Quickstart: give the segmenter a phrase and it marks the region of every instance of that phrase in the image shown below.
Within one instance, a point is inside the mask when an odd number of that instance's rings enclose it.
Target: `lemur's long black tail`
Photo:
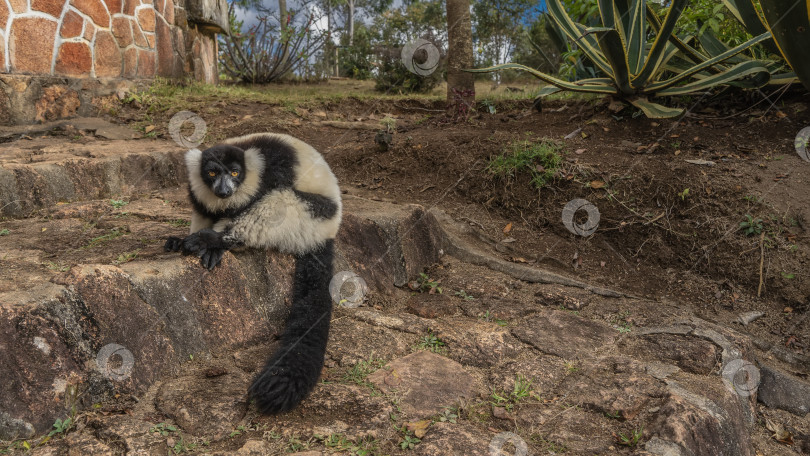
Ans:
[[[281,346],[268,360],[262,370],[257,376],[249,390],[250,396],[254,399],[259,410],[268,414],[275,414],[290,410],[305,398],[317,383],[323,366],[331,318],[332,302],[329,290],[329,284],[332,277],[332,264],[334,252],[334,240],[329,240],[316,251],[296,257],[292,305],[281,340]]]

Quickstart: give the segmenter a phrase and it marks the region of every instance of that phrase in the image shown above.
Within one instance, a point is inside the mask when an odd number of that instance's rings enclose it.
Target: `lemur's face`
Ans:
[[[236,147],[232,146],[221,145],[212,147],[203,151],[200,170],[202,179],[215,195],[220,198],[227,198],[235,193],[244,180],[245,176],[244,151]]]

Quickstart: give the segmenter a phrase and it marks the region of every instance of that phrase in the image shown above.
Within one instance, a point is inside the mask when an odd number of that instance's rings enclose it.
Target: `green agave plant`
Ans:
[[[509,69],[525,71],[550,84],[541,91],[538,98],[563,90],[612,95],[628,102],[642,110],[648,118],[661,118],[674,117],[683,113],[683,108],[668,107],[651,101],[648,98],[685,95],[732,83],[746,87],[759,87],[768,83],[771,77],[769,63],[745,58],[731,61],[747,48],[772,38],[768,30],[734,48],[717,49],[718,53],[709,55],[689,45],[691,38],[680,39],[675,33],[676,22],[690,0],[672,0],[663,22],[645,0],[597,0],[602,22],[602,27],[587,27],[572,20],[565,10],[560,0],[547,0],[549,15],[569,39],[577,43],[578,47],[606,77],[592,78],[569,82],[516,63],[509,63],[486,68],[467,70],[473,72],[491,72]],[[650,31],[656,35],[651,43],[647,38]]]
[[[761,14],[752,0],[723,0],[725,4],[732,13],[746,28],[752,34],[771,32],[774,40],[763,43],[774,52],[778,50],[793,69],[806,88],[810,91],[810,0],[759,0],[762,10]]]

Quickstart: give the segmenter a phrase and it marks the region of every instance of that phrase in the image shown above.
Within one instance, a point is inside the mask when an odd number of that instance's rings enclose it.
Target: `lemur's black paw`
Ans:
[[[180,247],[183,255],[199,254],[200,251],[205,248],[200,237],[199,232],[190,235],[183,239]]]
[[[182,246],[183,240],[182,238],[171,236],[173,237],[169,237],[164,245],[164,250],[167,252],[176,252],[180,251]]]
[[[221,261],[226,250],[218,248],[209,248],[200,251],[199,255],[201,259],[201,265],[209,270],[213,270]]]

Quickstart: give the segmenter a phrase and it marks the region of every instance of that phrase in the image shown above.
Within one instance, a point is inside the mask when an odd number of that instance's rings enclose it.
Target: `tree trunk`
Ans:
[[[289,56],[289,51],[290,37],[288,34],[288,17],[287,4],[286,0],[278,0],[279,8],[279,16],[281,35],[281,43],[283,47],[283,51],[279,68],[284,66]]]
[[[352,46],[353,44],[354,24],[355,20],[355,0],[347,0],[348,12],[348,45]]]
[[[447,101],[449,110],[467,112],[473,110],[475,105],[475,96],[474,77],[472,73],[463,72],[462,69],[468,69],[474,67],[472,40],[470,5],[469,0],[446,0],[448,28],[448,58],[447,81]]]

